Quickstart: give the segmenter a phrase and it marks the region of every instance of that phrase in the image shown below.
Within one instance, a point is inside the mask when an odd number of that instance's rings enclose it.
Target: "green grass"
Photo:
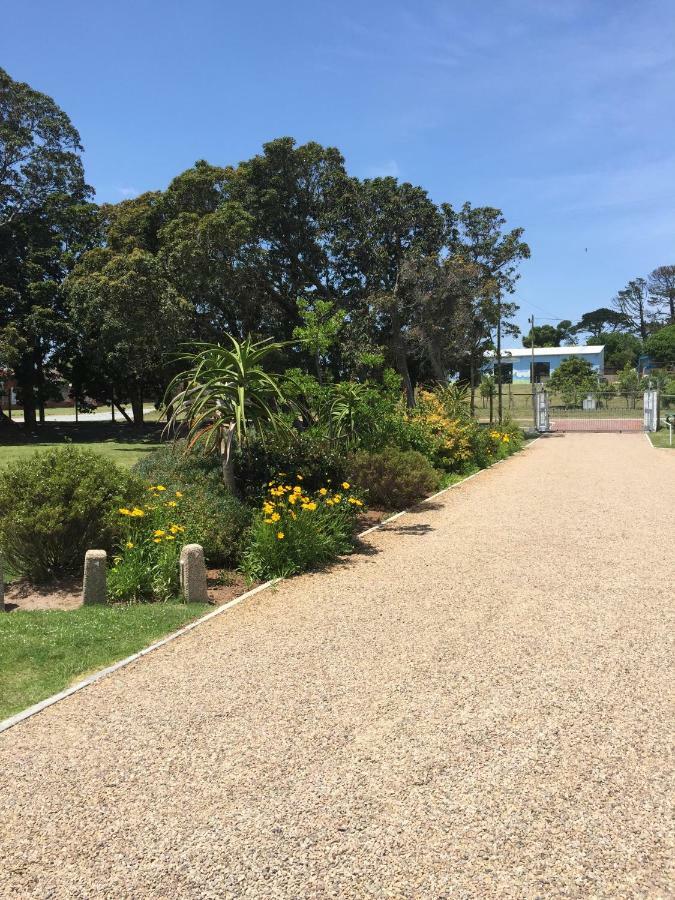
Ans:
[[[648,435],[654,447],[661,448],[671,449],[675,451],[675,427],[673,430],[673,444],[669,445],[669,431],[668,427],[662,427],[659,431],[648,433]]]
[[[65,688],[85,675],[126,657],[204,613],[207,608],[202,604],[158,603],[146,604],[83,607],[68,611],[16,611],[0,615],[0,720],[5,718]]]
[[[151,424],[137,430],[127,424],[115,424],[104,422],[74,423],[47,423],[36,427],[32,433],[27,433],[21,425],[0,427],[0,466],[30,456],[37,450],[67,445],[87,448],[98,452],[123,466],[131,466],[139,459],[160,446],[161,428]]]

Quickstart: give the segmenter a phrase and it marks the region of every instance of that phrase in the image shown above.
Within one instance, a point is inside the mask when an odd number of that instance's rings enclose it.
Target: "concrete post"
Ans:
[[[208,602],[206,569],[203,549],[201,545],[195,544],[188,544],[183,547],[180,556],[180,579],[181,591],[186,602]]]
[[[84,605],[103,603],[107,602],[107,581],[106,577],[107,555],[104,550],[88,550],[85,555],[83,589],[83,601]]]

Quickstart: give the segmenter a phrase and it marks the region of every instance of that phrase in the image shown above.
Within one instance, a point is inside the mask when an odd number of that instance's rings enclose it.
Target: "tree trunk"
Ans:
[[[140,384],[135,384],[131,399],[131,403],[134,426],[139,427],[143,425],[144,419],[144,415],[142,393],[142,389]]]
[[[402,377],[406,400],[406,404],[408,408],[414,408],[415,404],[415,396],[409,369],[406,350],[401,332],[400,324],[396,315],[392,316],[391,333],[391,343],[395,368],[398,373]]]
[[[475,368],[473,354],[470,359],[470,414],[472,418],[475,416]]]
[[[234,458],[235,440],[234,423],[230,423],[221,440],[220,446],[222,470],[223,482],[226,489],[232,494],[236,496],[238,492],[235,475]]]
[[[319,384],[323,384],[323,375],[319,350],[317,349],[315,352],[315,366],[317,375],[317,379]]]
[[[113,409],[117,408],[125,420],[130,424],[134,423],[126,411],[119,402],[115,400],[113,405]],[[113,420],[114,422],[114,415]]]

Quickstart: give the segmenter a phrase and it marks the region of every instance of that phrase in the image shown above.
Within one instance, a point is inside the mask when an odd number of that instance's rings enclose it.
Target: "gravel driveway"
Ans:
[[[675,542],[675,454],[651,450],[642,434],[554,435],[368,537],[364,552],[325,573],[294,579],[235,608],[179,640],[0,736],[0,897],[84,898],[363,898],[578,898],[671,897],[672,893],[672,721],[673,549]]]

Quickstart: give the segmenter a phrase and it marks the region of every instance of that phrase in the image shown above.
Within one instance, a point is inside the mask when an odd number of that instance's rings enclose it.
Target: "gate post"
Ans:
[[[644,431],[654,432],[658,430],[660,417],[659,402],[659,395],[658,390],[649,389],[645,391],[643,400],[644,426]]]
[[[549,413],[548,396],[546,390],[535,393],[535,429],[540,433],[549,431]]]

